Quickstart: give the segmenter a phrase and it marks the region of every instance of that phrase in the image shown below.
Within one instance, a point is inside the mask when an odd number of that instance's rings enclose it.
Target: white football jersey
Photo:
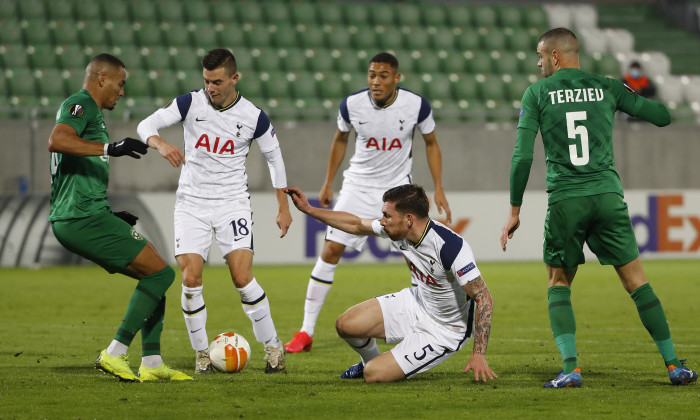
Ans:
[[[177,122],[182,122],[184,134],[184,149],[186,164],[182,167],[177,194],[178,201],[198,205],[211,205],[213,200],[228,201],[249,199],[246,168],[246,160],[252,141],[257,140],[261,153],[271,152],[280,147],[274,129],[265,113],[239,94],[231,105],[223,109],[214,108],[210,103],[204,90],[197,90],[178,97],[171,103],[158,112],[164,123],[171,125]],[[281,177],[273,178],[274,188],[286,188],[286,179],[283,166]]]
[[[338,120],[338,129],[343,132],[348,132],[354,129],[357,134],[355,144],[355,153],[351,159],[349,168],[344,171],[344,182],[359,185],[365,187],[385,189],[409,182],[412,165],[412,140],[416,125],[422,134],[428,134],[434,131],[435,124],[431,108],[427,100],[412,92],[398,87],[395,98],[381,108],[374,101],[368,88],[344,98],[340,105]]]
[[[418,243],[414,244],[407,240],[393,241],[408,260],[413,283],[418,285],[417,297],[419,305],[438,323],[457,332],[468,332],[473,322],[473,309],[474,303],[466,294],[462,286],[480,276],[471,247],[462,237],[439,222],[429,220],[421,239]],[[388,237],[378,219],[374,220],[372,226],[376,236]]]

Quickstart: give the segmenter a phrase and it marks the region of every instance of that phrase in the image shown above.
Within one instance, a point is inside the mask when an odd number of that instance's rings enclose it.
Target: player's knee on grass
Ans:
[[[405,375],[394,359],[390,352],[387,352],[365,363],[363,374],[364,380],[367,383],[382,383],[399,381],[405,379]]]

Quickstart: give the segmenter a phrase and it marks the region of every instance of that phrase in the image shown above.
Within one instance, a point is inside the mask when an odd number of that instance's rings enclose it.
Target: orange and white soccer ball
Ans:
[[[226,373],[233,373],[240,372],[247,364],[250,358],[251,352],[250,346],[248,342],[242,335],[231,332],[225,332],[216,336],[209,346],[209,356],[212,364],[216,370]]]

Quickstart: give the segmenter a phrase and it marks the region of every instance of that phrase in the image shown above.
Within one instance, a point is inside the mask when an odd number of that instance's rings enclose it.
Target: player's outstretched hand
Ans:
[[[290,196],[294,204],[298,210],[306,214],[311,207],[305,195],[299,188],[291,186],[284,189],[284,192]]]
[[[139,140],[128,137],[120,141],[108,145],[107,150],[107,154],[110,156],[117,157],[127,155],[140,160],[140,156],[136,153],[143,155],[147,154],[148,146]]]
[[[489,380],[493,380],[498,377],[494,371],[490,369],[485,359],[484,355],[480,354],[475,354],[473,353],[466,365],[462,373],[466,373],[473,369],[474,377],[477,382],[481,379],[479,377],[480,375],[483,382],[487,382],[487,376]]]
[[[281,231],[280,234],[280,238],[283,238],[287,233],[290,226],[292,222],[292,217],[290,212],[288,206],[283,206],[278,213],[276,218],[276,222]]]
[[[135,225],[138,219],[138,217],[132,214],[127,211],[122,211],[120,212],[114,212],[113,214],[117,217],[123,220],[131,226]]]
[[[445,217],[446,224],[451,224],[452,221],[451,216],[451,211],[447,200],[445,195],[443,191],[436,191],[434,199],[437,209],[439,214],[442,214],[443,208],[445,212]]]
[[[179,167],[181,163],[184,165],[186,163],[184,154],[179,147],[170,144],[166,142],[158,136],[152,136],[149,140],[152,146],[157,149],[161,156],[169,161],[173,167]]]
[[[518,228],[520,224],[519,215],[515,214],[510,214],[506,220],[502,229],[502,233],[500,239],[501,245],[504,252],[506,251],[506,246],[508,239],[512,239],[514,233]]]

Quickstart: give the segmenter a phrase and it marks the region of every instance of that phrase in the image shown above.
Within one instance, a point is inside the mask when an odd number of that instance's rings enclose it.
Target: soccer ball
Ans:
[[[242,335],[231,332],[225,332],[216,336],[209,346],[209,356],[212,364],[216,370],[226,373],[233,373],[240,372],[247,364],[250,358],[251,352],[250,346],[248,342]]]

